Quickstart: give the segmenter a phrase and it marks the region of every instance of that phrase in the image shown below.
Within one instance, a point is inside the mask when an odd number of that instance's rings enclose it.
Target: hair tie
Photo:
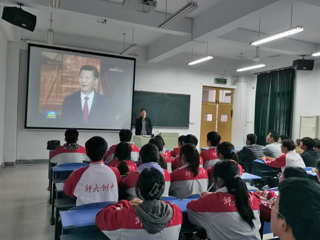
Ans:
[[[229,152],[232,154],[236,153],[237,152],[233,149]]]
[[[239,175],[235,175],[234,178],[235,179],[240,178],[240,176]]]

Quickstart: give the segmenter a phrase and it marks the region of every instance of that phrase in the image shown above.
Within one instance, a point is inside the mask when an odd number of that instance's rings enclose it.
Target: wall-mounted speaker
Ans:
[[[313,70],[314,66],[314,60],[300,59],[293,61],[293,68],[297,70]]]
[[[38,18],[34,15],[23,10],[23,9],[16,7],[4,7],[3,10],[2,19],[12,24],[30,31],[34,31],[36,25],[37,19]]]

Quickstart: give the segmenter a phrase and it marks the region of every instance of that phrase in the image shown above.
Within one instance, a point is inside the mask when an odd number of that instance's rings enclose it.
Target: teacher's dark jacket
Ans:
[[[135,131],[135,135],[141,135],[142,129],[142,117],[141,117],[137,119],[136,118]],[[152,133],[152,127],[153,129],[152,123],[150,119],[146,117],[145,119],[146,121],[146,127],[147,135],[151,135]]]

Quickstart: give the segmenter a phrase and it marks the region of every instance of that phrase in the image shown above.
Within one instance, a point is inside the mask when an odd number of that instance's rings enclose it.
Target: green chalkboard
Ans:
[[[143,108],[147,109],[147,115],[151,120],[154,127],[164,127],[189,128],[190,104],[190,95],[159,93],[153,92],[135,91],[134,94],[133,106],[132,123],[134,126],[136,119],[140,117],[140,110]]]

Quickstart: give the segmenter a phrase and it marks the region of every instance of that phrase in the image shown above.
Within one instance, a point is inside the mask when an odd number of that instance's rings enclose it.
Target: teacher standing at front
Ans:
[[[141,117],[137,119],[136,118],[135,130],[135,134],[138,135],[151,135],[152,133],[152,124],[150,119],[146,117],[147,115],[147,110],[145,109],[141,109],[140,114],[141,112]]]

